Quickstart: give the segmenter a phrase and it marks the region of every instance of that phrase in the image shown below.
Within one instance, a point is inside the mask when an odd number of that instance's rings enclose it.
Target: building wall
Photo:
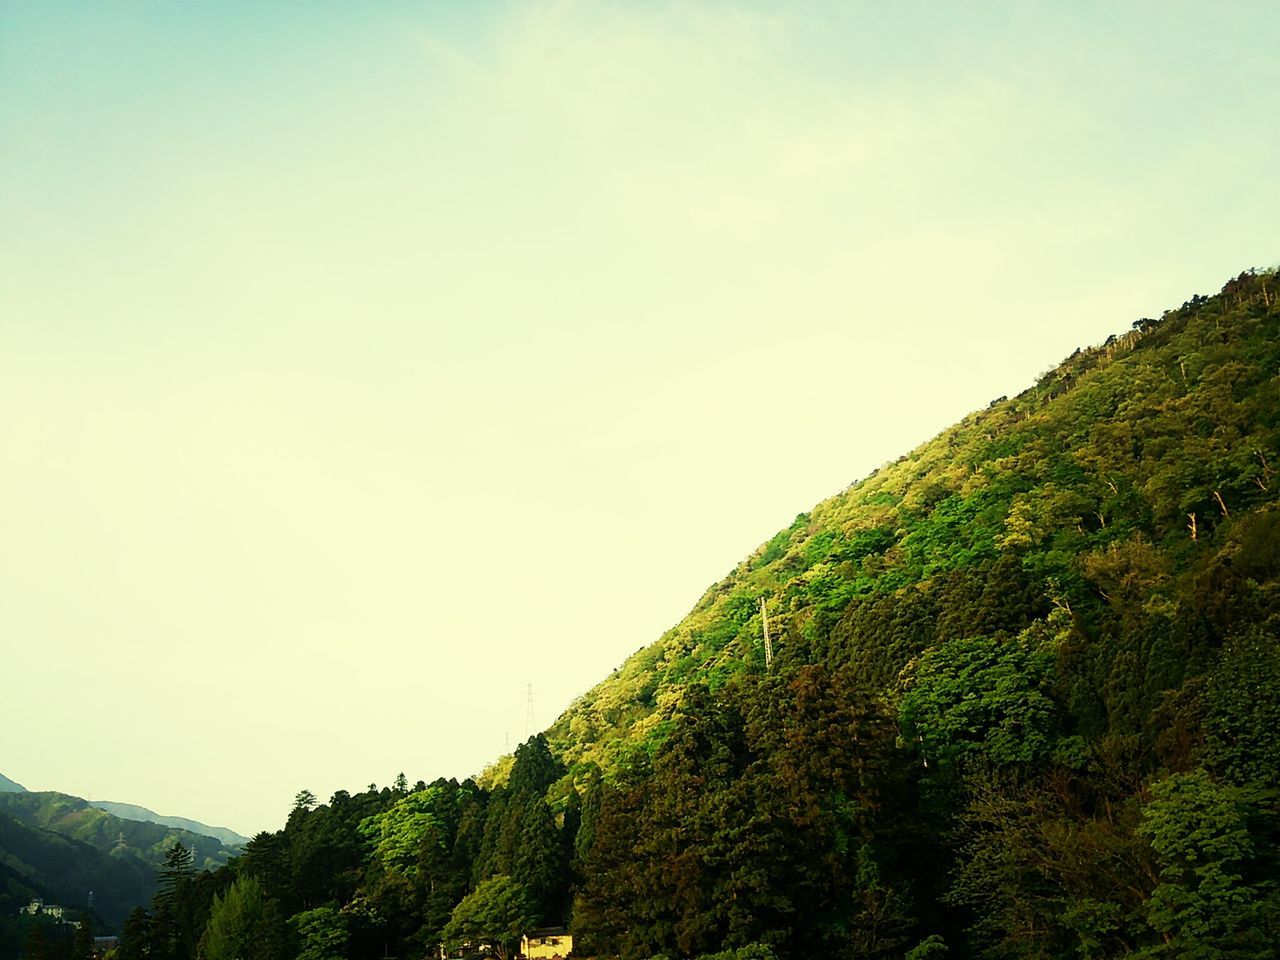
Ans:
[[[533,939],[529,939],[524,946],[524,956],[530,960],[548,960],[555,957],[565,957],[572,951],[573,939],[572,935],[567,934],[562,936]]]

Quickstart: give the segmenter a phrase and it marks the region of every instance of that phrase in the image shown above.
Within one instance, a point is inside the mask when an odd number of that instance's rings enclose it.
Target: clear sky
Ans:
[[[1068,353],[1280,256],[1279,10],[1274,3],[313,3],[32,3],[0,2],[0,771],[32,788],[131,802],[249,832],[280,826],[295,793],[474,773],[526,734],[526,684],[534,686],[536,728],[684,614],[705,588],[797,514],[998,395],[1017,392]]]

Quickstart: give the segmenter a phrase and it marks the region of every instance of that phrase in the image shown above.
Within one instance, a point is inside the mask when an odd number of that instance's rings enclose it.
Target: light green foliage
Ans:
[[[197,960],[282,960],[284,949],[282,923],[273,905],[265,898],[261,885],[252,877],[243,877],[236,880],[225,894],[213,898],[208,921],[196,952]]]
[[[1152,799],[1144,809],[1139,834],[1149,839],[1159,864],[1159,881],[1147,901],[1148,921],[1164,940],[1143,953],[1147,956],[1166,956],[1194,960],[1216,960],[1220,958],[1273,957],[1280,946],[1275,925],[1277,906],[1274,884],[1262,886],[1246,882],[1244,872],[1256,855],[1248,826],[1249,810],[1239,789],[1215,783],[1203,769],[1190,773],[1172,775],[1152,787]]]
[[[527,889],[509,876],[499,875],[484,881],[456,906],[442,933],[445,943],[451,947],[490,941],[501,958],[505,958],[510,944],[535,927],[538,921],[536,908]]]
[[[335,908],[327,906],[298,913],[289,919],[297,934],[300,942],[297,960],[342,960],[349,937],[345,915]]]
[[[941,936],[934,934],[928,937],[909,950],[904,956],[904,960],[942,960],[950,955],[949,949]]]
[[[439,833],[442,823],[436,808],[443,798],[439,788],[431,787],[425,790],[404,795],[388,810],[365,819],[360,825],[360,832],[372,845],[375,856],[390,870],[409,877],[415,876],[422,842],[429,830]]]

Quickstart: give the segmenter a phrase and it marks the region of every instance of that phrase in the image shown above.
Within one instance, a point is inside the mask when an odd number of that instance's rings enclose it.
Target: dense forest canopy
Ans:
[[[797,519],[708,591],[683,621],[627,662],[479,782],[446,780],[338,793],[322,804],[303,790],[282,831],[259,834],[229,867],[198,874],[174,846],[155,902],[128,919],[118,960],[272,960],[422,956],[438,948],[507,950],[521,929],[567,922],[579,955],[649,958],[1274,957],[1280,950],[1280,503],[1280,281],[1256,271],[1067,359],[1015,398],[1002,398]],[[761,640],[767,615],[775,656],[767,670]]]

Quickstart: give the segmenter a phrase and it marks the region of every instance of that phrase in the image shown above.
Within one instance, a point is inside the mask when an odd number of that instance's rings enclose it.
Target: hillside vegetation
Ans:
[[[1267,508],[1277,503],[1280,341],[1277,335],[1274,275],[1239,277],[1214,298],[1195,297],[1158,321],[1144,319],[1100,346],[1077,351],[1016,398],[1000,398],[893,463],[801,515],[706,592],[686,618],[571,706],[546,733],[564,759],[595,761],[610,769],[633,748],[658,743],[684,688],[693,681],[718,688],[735,675],[759,669],[763,661],[760,598],[765,598],[780,665],[820,661],[850,665],[876,685],[891,688],[908,661],[935,643],[970,635],[1017,632],[1056,608],[1071,615],[1074,637],[1095,641],[1079,653],[1080,704],[1089,733],[1104,734],[1120,717],[1098,699],[1112,672],[1122,668],[1103,639],[1115,635],[1119,615],[1147,586],[1168,597],[1178,575],[1231,566],[1244,549],[1268,572],[1269,557],[1255,554],[1277,530]],[[1147,633],[1170,624],[1166,649],[1152,652],[1166,660],[1185,651],[1202,657],[1217,647],[1210,640],[1198,651],[1190,633],[1205,631],[1171,606],[1145,615]],[[1179,679],[1170,675],[1144,685],[1143,703],[1129,705],[1146,715]],[[1204,659],[1181,667],[1203,672]]]
[[[201,884],[175,868],[151,912],[132,916],[119,960],[188,960],[195,955],[259,960],[420,955],[442,943],[458,950],[546,923],[569,922],[578,955],[746,960],[825,958],[1268,958],[1280,954],[1280,320],[1275,272],[1250,273],[1067,359],[1014,399],[1003,398],[799,517],[705,593],[685,620],[632,658],[479,782],[443,780],[335,795],[326,805],[301,792],[283,831],[255,836],[239,859]],[[764,665],[762,600],[776,654]]]

